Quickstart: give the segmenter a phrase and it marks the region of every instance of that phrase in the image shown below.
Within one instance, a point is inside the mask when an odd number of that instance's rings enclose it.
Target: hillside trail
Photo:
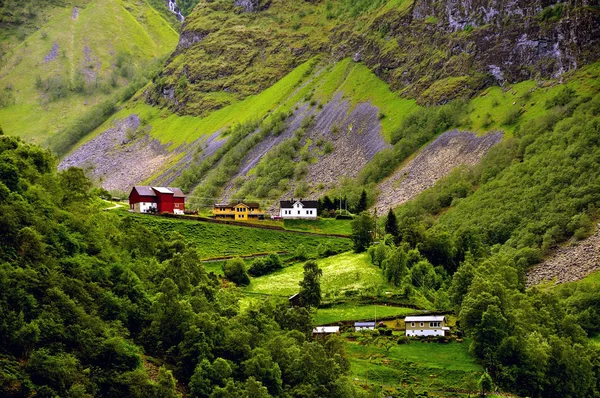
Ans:
[[[544,283],[552,282],[558,284],[580,280],[594,272],[600,270],[600,223],[596,229],[595,233],[591,236],[574,245],[560,247],[546,260],[530,269],[527,274],[527,280],[526,284],[528,288]]]

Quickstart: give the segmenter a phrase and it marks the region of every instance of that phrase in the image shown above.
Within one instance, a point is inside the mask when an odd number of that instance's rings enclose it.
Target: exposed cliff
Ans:
[[[184,25],[178,49],[168,63],[163,74],[147,94],[148,103],[166,105],[181,114],[204,114],[262,91],[304,61],[316,54],[323,54],[337,60],[348,57],[363,62],[397,92],[426,104],[436,104],[474,93],[487,86],[536,79],[556,78],[569,71],[600,58],[600,12],[597,1],[460,0],[435,1],[431,0],[375,1],[361,8],[346,0],[335,2],[232,0],[218,0],[199,4]]]

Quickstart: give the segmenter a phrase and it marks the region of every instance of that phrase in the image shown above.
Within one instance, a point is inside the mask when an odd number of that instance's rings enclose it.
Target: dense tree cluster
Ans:
[[[288,304],[269,301],[240,312],[236,289],[222,289],[214,274],[207,274],[194,249],[180,237],[144,227],[129,217],[101,211],[90,193],[90,183],[79,169],[70,169],[56,174],[56,161],[48,152],[10,137],[0,136],[0,321],[0,396],[76,397],[100,396],[111,397],[177,397],[183,388],[192,397],[261,397],[356,396],[352,383],[347,380],[349,365],[341,345],[332,340],[324,343],[310,341],[311,315],[305,308],[289,308]]]
[[[459,315],[459,326],[471,337],[471,351],[486,367],[495,383],[520,395],[536,397],[597,396],[600,392],[600,370],[597,346],[588,343],[588,338],[599,333],[600,292],[586,285],[562,287],[551,292],[525,288],[525,272],[532,265],[540,261],[555,245],[568,239],[580,240],[590,233],[600,205],[600,95],[590,98],[578,98],[572,90],[564,89],[548,100],[546,113],[523,124],[515,135],[493,148],[478,166],[459,168],[432,188],[397,210],[395,223],[391,214],[387,216],[386,231],[396,235],[368,249],[373,263],[381,267],[390,282],[402,287],[407,296],[418,292],[441,309],[452,307]]]

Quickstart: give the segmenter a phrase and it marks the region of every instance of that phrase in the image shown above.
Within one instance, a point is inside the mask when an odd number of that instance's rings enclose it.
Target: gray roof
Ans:
[[[405,318],[405,322],[434,322],[438,321],[440,322],[445,321],[445,316],[408,316]]]
[[[375,326],[375,322],[374,321],[372,322],[355,322],[354,325],[356,327],[373,327]]]
[[[141,196],[156,196],[156,194],[153,189],[149,186],[134,186],[133,189],[134,190]]]
[[[164,194],[173,194],[173,193],[170,189],[163,187],[153,187],[151,188],[158,192]]]
[[[185,197],[185,196],[181,189],[179,188],[168,187],[168,189],[172,191],[174,193],[174,197]]]
[[[156,192],[167,194],[174,194],[174,197],[185,197],[185,196],[180,188],[164,187],[139,186],[138,186],[134,186],[133,189],[141,196],[156,196]]]
[[[293,208],[293,206],[296,202],[300,202],[304,208],[317,208],[318,201],[312,200],[282,200],[284,201],[280,201],[280,208],[285,209],[289,208]]]

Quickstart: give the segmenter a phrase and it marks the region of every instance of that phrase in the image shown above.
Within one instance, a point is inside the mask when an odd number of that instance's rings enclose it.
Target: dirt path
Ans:
[[[585,277],[595,271],[600,270],[600,228],[593,235],[575,245],[558,248],[547,260],[533,267],[527,274],[527,287],[531,287],[542,283],[553,282],[557,284],[579,280]]]
[[[453,130],[443,134],[430,144],[404,167],[396,171],[392,176],[381,182],[378,186],[381,193],[376,204],[377,214],[386,214],[389,208],[394,208],[415,197],[423,191],[431,187],[440,179],[447,175],[456,167],[462,165],[473,165],[479,162],[492,146],[500,142],[502,136],[501,132],[490,133],[480,137],[472,133]]]

